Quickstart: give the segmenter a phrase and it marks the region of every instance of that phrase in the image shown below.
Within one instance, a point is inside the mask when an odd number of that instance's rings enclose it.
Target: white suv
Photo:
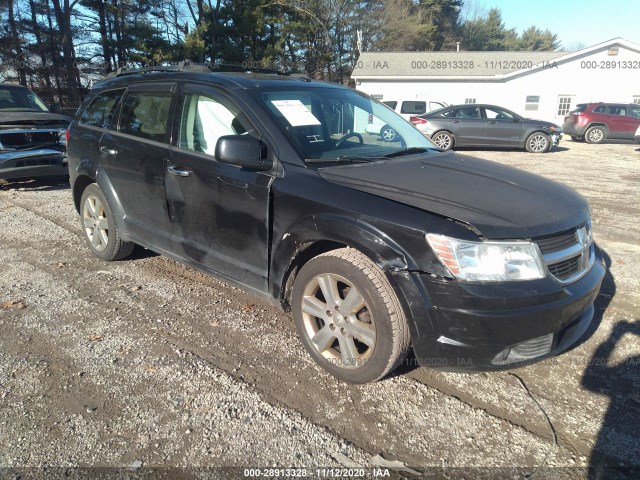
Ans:
[[[381,103],[383,103],[400,115],[408,121],[411,116],[419,115],[448,106],[446,102],[441,102],[421,100],[386,100]],[[373,115],[369,115],[368,122],[365,129],[366,133],[380,135],[383,140],[391,142],[396,141],[397,137],[395,130],[390,127]]]

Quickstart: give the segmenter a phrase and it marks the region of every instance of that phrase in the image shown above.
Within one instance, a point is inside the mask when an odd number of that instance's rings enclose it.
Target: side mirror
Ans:
[[[272,162],[266,158],[267,154],[266,145],[262,142],[254,137],[247,135],[230,135],[220,137],[217,142],[215,149],[215,156],[218,161],[254,170],[262,171],[272,169]]]
[[[49,108],[52,113],[62,113],[62,107],[60,103],[52,103]]]

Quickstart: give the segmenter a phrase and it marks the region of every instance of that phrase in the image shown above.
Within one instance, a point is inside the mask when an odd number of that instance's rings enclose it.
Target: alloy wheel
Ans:
[[[109,237],[109,227],[104,206],[98,197],[94,195],[88,195],[85,200],[82,211],[83,222],[86,234],[89,240],[96,251],[101,252],[107,248]]]

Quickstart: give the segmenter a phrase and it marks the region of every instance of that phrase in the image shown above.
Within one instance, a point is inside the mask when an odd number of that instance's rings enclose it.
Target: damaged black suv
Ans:
[[[126,258],[135,243],[214,275],[292,310],[299,337],[313,359],[334,376],[356,384],[380,379],[400,364],[412,347],[419,364],[450,370],[486,370],[510,368],[557,354],[571,346],[585,333],[594,315],[593,304],[605,272],[600,251],[593,241],[589,208],[583,197],[562,184],[497,163],[441,151],[396,113],[377,101],[350,88],[292,76],[220,73],[194,67],[155,68],[160,71],[123,71],[96,85],[71,124],[68,151],[73,198],[89,248],[104,261]],[[372,116],[399,133],[393,144],[364,132]]]
[[[0,179],[30,178],[44,176],[68,176],[68,169],[64,153],[66,146],[66,131],[71,119],[67,116],[51,112],[45,103],[27,88],[19,85],[3,83],[0,86]]]

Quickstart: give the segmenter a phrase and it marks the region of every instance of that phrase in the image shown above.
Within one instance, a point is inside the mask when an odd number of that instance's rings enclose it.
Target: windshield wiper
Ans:
[[[420,153],[423,153],[429,150],[435,150],[435,149],[423,147],[411,147],[407,148],[404,148],[388,154],[384,155],[385,158],[390,158]]]
[[[378,160],[383,157],[376,157],[354,156],[343,155],[335,158],[325,158],[327,159],[319,158],[313,158],[304,160],[308,163],[365,163],[371,161]]]

